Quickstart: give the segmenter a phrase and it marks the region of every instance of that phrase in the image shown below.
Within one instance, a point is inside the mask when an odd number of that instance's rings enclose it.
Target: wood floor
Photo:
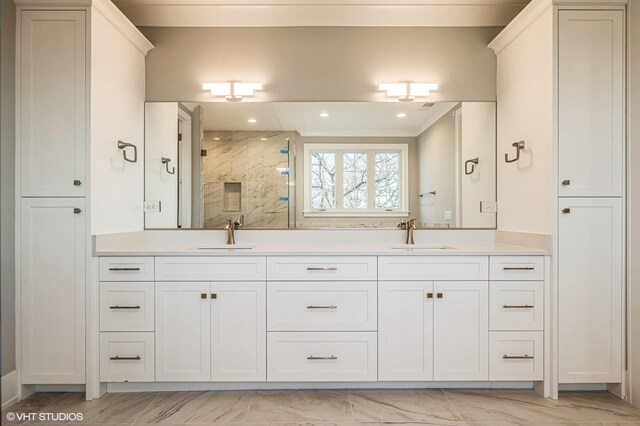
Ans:
[[[98,400],[86,402],[83,394],[65,393],[48,393],[36,394],[13,406],[3,413],[2,424],[33,423],[61,424],[61,421],[46,421],[43,416],[55,416],[59,413],[81,413],[83,420],[70,422],[76,424],[224,424],[256,426],[267,424],[343,425],[368,424],[363,426],[371,426],[390,423],[448,425],[640,425],[640,411],[610,394],[601,392],[564,392],[558,401],[545,399],[530,391],[472,390],[367,390],[339,391],[306,391],[228,391],[206,392],[111,393]],[[9,416],[33,412],[31,421],[20,420],[8,421]]]

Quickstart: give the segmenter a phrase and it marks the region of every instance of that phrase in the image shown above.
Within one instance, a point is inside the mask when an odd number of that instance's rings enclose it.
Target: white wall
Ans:
[[[0,53],[0,92],[1,96],[0,115],[1,132],[0,137],[0,209],[0,250],[1,294],[0,298],[1,348],[1,375],[5,375],[16,369],[15,356],[15,262],[14,250],[15,244],[15,171],[14,167],[15,159],[15,8],[12,0],[2,0],[0,7],[1,20],[0,33],[1,48]]]
[[[142,230],[144,226],[142,204],[144,197],[144,130],[142,123],[144,119],[145,79],[145,56],[124,36],[111,25],[97,10],[91,14],[92,23],[91,88],[91,190],[90,194],[91,206],[91,234],[101,234]],[[138,163],[124,162],[122,151],[117,148],[117,140],[135,144],[138,150]],[[133,153],[129,147],[127,154],[131,157]]]
[[[377,83],[407,80],[440,83],[440,89],[432,94],[432,100],[495,100],[495,56],[487,45],[500,29],[489,27],[448,28],[444,27],[395,28],[345,27],[196,28],[144,27],[140,29],[156,47],[147,55],[147,101],[212,101],[210,94],[202,89],[202,83],[210,81],[244,80],[263,82],[265,91],[257,93],[255,100],[264,101],[372,101],[384,99],[384,94],[377,92]]]
[[[436,224],[447,224],[451,227],[456,227],[456,142],[455,117],[448,111],[431,126],[418,136],[418,161],[419,175],[418,194],[436,191],[435,196],[428,194],[418,199],[420,207],[419,227],[429,226],[433,227]],[[449,220],[445,219],[445,211],[451,211],[453,217]]]
[[[640,2],[633,0],[629,2],[627,23],[628,33],[628,70],[629,106],[627,119],[628,123],[628,202],[627,239],[628,249],[627,258],[628,264],[627,271],[629,317],[630,354],[631,394],[632,402],[636,407],[640,407],[640,263],[636,260],[640,258],[640,196],[640,167],[636,167],[640,160]]]
[[[178,202],[178,146],[177,142],[178,102],[155,102],[145,104],[145,144],[146,148],[145,163],[145,200],[150,201],[161,201],[161,212],[145,213],[145,228],[177,228]],[[167,173],[165,164],[160,161],[162,157],[170,158],[171,162],[167,165],[170,170],[176,169],[174,174]]]
[[[497,172],[498,226],[499,230],[538,233],[551,233],[553,213],[553,119],[553,96],[551,88],[553,84],[552,44],[553,40],[552,13],[550,8],[497,56],[497,117],[498,121],[497,140]],[[507,164],[503,159],[506,152],[512,158],[516,151],[510,144],[525,139],[526,150],[522,152],[520,162]]]
[[[480,212],[480,205],[482,201],[496,201],[496,103],[476,102],[463,102],[460,109],[461,117],[461,140],[460,157],[458,161],[460,169],[460,227],[492,228],[496,226],[496,214],[492,213]],[[479,161],[472,174],[466,175],[464,171],[464,162],[477,157]]]

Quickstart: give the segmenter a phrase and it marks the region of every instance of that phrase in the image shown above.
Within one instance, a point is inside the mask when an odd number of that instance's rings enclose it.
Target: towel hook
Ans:
[[[520,153],[525,147],[525,141],[520,141],[512,144],[512,146],[516,148],[516,157],[512,159],[509,159],[507,153],[505,153],[505,162],[510,163],[518,161],[520,158]]]
[[[175,167],[171,167],[173,168],[171,170],[169,170],[169,162],[173,161],[169,158],[163,157],[161,159],[162,164],[165,164],[167,173],[172,175],[175,174]]]
[[[465,174],[468,175],[472,174],[475,170],[475,166],[479,163],[479,158],[477,157],[466,161],[465,162]],[[471,167],[469,171],[468,165],[471,164]]]
[[[117,144],[118,148],[123,150],[123,154],[124,160],[128,162],[135,163],[137,162],[138,155],[137,154],[137,147],[133,144],[124,142],[120,140],[118,140]],[[127,157],[126,147],[127,148],[132,146],[133,150],[133,159]]]

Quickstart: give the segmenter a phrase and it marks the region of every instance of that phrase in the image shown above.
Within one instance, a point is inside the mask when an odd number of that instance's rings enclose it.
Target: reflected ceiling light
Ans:
[[[269,139],[264,137],[259,140],[263,141],[267,141]]]
[[[220,139],[220,137],[214,137],[214,140],[219,141]]]
[[[224,97],[229,101],[240,101],[244,97],[249,97],[254,96],[254,91],[262,90],[262,83],[252,83],[238,82],[230,81],[232,82],[210,83],[203,83],[203,89],[210,91],[212,96]]]
[[[321,114],[320,112],[320,117],[325,118],[329,117],[329,114],[326,112],[322,112]]]
[[[386,91],[386,97],[397,97],[399,101],[412,101],[417,97],[429,97],[430,91],[438,89],[438,84],[434,83],[416,83],[406,81],[408,82],[392,83],[379,83],[379,91]]]
[[[248,121],[249,123],[253,123],[252,124],[257,122],[258,121],[254,118],[249,118]]]
[[[406,114],[407,113],[401,112],[397,114],[397,117],[400,118],[404,118],[408,115]]]

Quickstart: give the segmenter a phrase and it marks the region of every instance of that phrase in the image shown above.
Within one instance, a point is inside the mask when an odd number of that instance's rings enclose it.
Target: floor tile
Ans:
[[[350,406],[348,393],[332,391],[308,391],[277,391],[257,392],[251,404],[245,423],[271,423],[275,422],[282,423],[299,422],[320,423],[353,423],[353,417]]]
[[[350,396],[355,423],[415,422],[433,424],[442,424],[455,423],[461,420],[459,416],[454,413],[448,400],[440,390],[367,390],[350,392]]]
[[[157,394],[156,398],[151,403],[140,416],[136,418],[135,423],[191,424],[238,424],[243,422],[253,396],[252,392],[220,391],[209,391],[207,392],[170,392]]]

